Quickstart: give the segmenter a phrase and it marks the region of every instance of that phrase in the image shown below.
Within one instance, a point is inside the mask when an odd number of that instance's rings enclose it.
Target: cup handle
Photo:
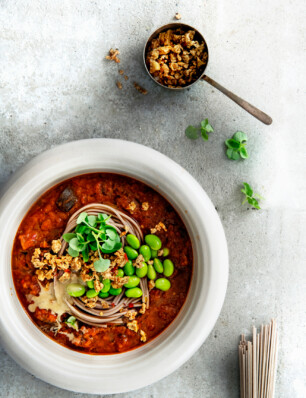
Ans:
[[[262,122],[267,125],[270,125],[272,122],[272,118],[265,113],[261,111],[257,108],[228,90],[224,87],[209,77],[205,75],[201,78],[204,80],[212,86],[219,90],[220,91],[232,100],[249,113],[256,118]]]

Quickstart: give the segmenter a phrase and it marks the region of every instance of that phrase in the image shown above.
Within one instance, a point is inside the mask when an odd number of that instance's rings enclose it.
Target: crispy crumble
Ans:
[[[142,93],[141,94],[145,95],[149,92],[138,84],[139,83],[134,82],[134,86],[138,92]]]
[[[124,70],[121,69],[118,71],[120,75],[123,75],[124,74]]]
[[[194,40],[195,36],[195,31],[191,30],[187,32],[179,28],[175,30],[170,29],[164,32],[159,33],[159,35],[150,42],[148,51],[146,57],[146,63],[151,75],[161,84],[172,88],[183,87],[192,83],[200,76],[207,63],[208,55],[205,41],[201,42]]]
[[[158,257],[162,256],[164,252],[164,249],[160,249],[158,252]]]
[[[133,310],[128,310],[124,316],[127,317],[130,321],[134,320],[137,314],[137,312]]]
[[[60,251],[61,247],[61,241],[59,240],[53,240],[51,244],[51,248],[53,252],[57,254]]]
[[[159,222],[155,227],[150,229],[151,233],[153,234],[157,232],[162,230],[163,229],[166,233],[167,231],[167,229],[164,223],[163,222]]]
[[[147,303],[142,303],[142,306],[140,310],[139,311],[140,314],[144,314],[146,311],[146,307],[147,309],[146,304]]]
[[[154,280],[149,280],[148,285],[149,290],[151,290],[155,287],[155,283]]]
[[[147,211],[149,208],[149,203],[147,202],[143,202],[142,205],[142,209],[143,211]]]
[[[128,276],[122,277],[115,276],[114,278],[113,276],[113,280],[111,284],[114,289],[116,289],[120,288],[125,284],[129,282],[129,278]]]
[[[129,329],[136,332],[137,333],[139,329],[139,328],[138,324],[136,320],[134,320],[132,321],[127,323],[127,325],[128,329]]]
[[[79,298],[84,302],[85,306],[89,307],[90,308],[94,308],[98,300],[98,299],[97,295],[96,297],[88,298],[87,296],[83,296]]]
[[[143,342],[146,342],[147,338],[147,337],[146,333],[142,330],[140,330],[140,334],[141,338],[139,339]]]
[[[119,54],[119,50],[118,49],[114,50],[115,49],[110,49],[109,51],[109,55],[107,56],[106,57],[107,60],[113,61],[117,63],[120,63],[120,61],[118,57]]]
[[[125,74],[124,78],[126,81],[130,78],[126,75]]]
[[[131,211],[132,212],[136,209],[136,205],[134,201],[133,201],[130,203],[129,204],[127,208],[127,210]]]
[[[145,262],[145,260],[142,254],[139,254],[137,258],[135,260],[133,265],[137,268],[142,268],[143,266],[143,262]]]
[[[117,80],[116,84],[119,90],[120,89],[121,91],[122,87],[122,83],[118,81]]]
[[[177,12],[175,15],[175,19],[178,20],[180,20],[182,18],[180,13]]]

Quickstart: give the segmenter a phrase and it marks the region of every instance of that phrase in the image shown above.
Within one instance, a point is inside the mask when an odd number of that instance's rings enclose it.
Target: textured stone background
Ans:
[[[305,74],[305,2],[284,0],[221,0],[217,1],[127,0],[41,0],[31,1],[1,0],[0,5],[0,110],[1,114],[0,147],[0,184],[4,183],[17,168],[42,151],[63,142],[93,137],[121,138],[153,147],[180,163],[200,182],[218,209],[228,239],[230,259],[230,275],[227,295],[221,315],[211,335],[196,354],[180,369],[165,379],[140,391],[116,396],[129,398],[200,397],[238,397],[237,343],[239,334],[247,331],[254,321],[257,326],[275,316],[279,320],[280,346],[276,396],[282,398],[306,397],[305,334],[306,252],[305,232],[306,216],[305,193]],[[170,92],[156,86],[145,73],[142,61],[142,51],[146,38],[153,29],[172,20],[176,11],[181,13],[183,22],[192,24],[201,30],[209,43],[210,61],[207,74],[270,114],[275,121],[267,128],[203,82],[184,92]],[[0,397],[88,397],[57,389],[37,379],[19,367],[0,349]],[[248,133],[250,158],[243,162],[228,161],[225,155],[224,140],[239,129]],[[208,142],[193,142],[184,137],[184,128],[191,123],[196,124],[207,116],[215,129]],[[240,186],[246,180],[265,197],[261,211],[253,211],[241,206]],[[104,59],[110,47],[119,47],[121,54],[121,65],[130,78],[119,92],[115,84],[120,78],[117,65]],[[149,90],[147,97],[139,94],[132,86],[134,80]]]

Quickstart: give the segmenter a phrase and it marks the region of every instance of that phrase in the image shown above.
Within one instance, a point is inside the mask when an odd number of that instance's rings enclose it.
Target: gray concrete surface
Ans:
[[[142,390],[115,397],[136,398],[192,397],[231,398],[238,397],[238,374],[237,345],[239,333],[248,331],[253,322],[258,325],[277,316],[280,327],[280,346],[276,393],[279,398],[301,398],[306,396],[305,335],[306,198],[305,179],[305,33],[304,24],[305,4],[303,0],[212,1],[86,0],[65,1],[55,0],[1,0],[0,5],[0,104],[1,120],[0,143],[0,183],[4,183],[16,169],[37,154],[60,143],[91,137],[112,137],[134,141],[155,148],[180,163],[200,182],[218,209],[228,240],[230,259],[230,275],[227,295],[221,315],[210,336],[196,354],[174,374]],[[142,62],[142,49],[148,35],[154,28],[171,21],[176,11],[181,13],[183,22],[192,24],[203,32],[209,44],[210,62],[207,72],[210,76],[263,109],[273,117],[274,123],[268,128],[254,119],[218,92],[202,82],[186,92],[174,93],[155,86],[145,73]],[[37,379],[19,367],[0,349],[0,397],[88,397],[60,390]],[[238,130],[248,133],[250,158],[246,161],[234,162],[225,157],[224,140]],[[187,124],[196,124],[207,116],[215,130],[208,142],[191,142],[183,135]],[[240,184],[246,180],[265,198],[260,211],[249,210],[241,205]],[[124,81],[118,73],[118,66],[103,59],[111,47],[119,47],[121,64],[130,80]],[[132,86],[135,80],[149,91],[147,96],[140,95]],[[115,82],[121,80],[124,88],[118,91]]]

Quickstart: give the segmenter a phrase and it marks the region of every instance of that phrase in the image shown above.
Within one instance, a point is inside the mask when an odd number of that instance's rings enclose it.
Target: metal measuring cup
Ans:
[[[180,90],[188,88],[200,80],[204,80],[212,86],[220,91],[253,116],[265,124],[269,126],[272,122],[272,118],[257,108],[228,90],[224,87],[206,75],[205,76],[205,71],[208,64],[209,57],[208,48],[206,41],[203,36],[198,30],[191,26],[186,24],[180,23],[170,23],[159,28],[153,32],[147,41],[144,48],[143,56],[145,68],[149,75],[156,83],[162,87],[172,90]],[[207,54],[207,61],[202,72],[195,81],[183,87],[169,87],[158,82],[151,74],[147,66],[146,61],[146,57],[151,40],[157,37],[160,33],[165,31],[169,29],[176,29],[181,28],[185,31],[191,30],[195,31],[195,38],[200,42],[204,42],[206,46]]]

